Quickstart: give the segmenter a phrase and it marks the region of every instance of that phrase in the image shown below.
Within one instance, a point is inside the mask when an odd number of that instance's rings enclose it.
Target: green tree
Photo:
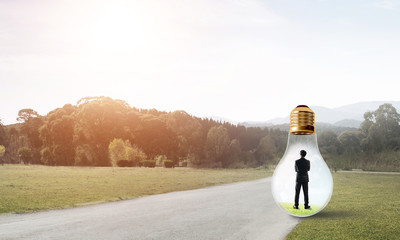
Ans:
[[[132,146],[128,139],[124,141],[121,139],[114,139],[109,145],[109,153],[111,161],[112,166],[119,166],[119,162],[122,161],[128,161],[130,166],[136,166],[138,165],[140,161],[142,161],[146,159],[146,154],[138,147],[134,145]]]
[[[400,115],[397,111],[395,107],[390,104],[383,104],[376,110],[372,112],[366,112],[364,115],[364,121],[361,125],[361,129],[365,136],[365,137],[362,141],[362,145],[365,151],[370,151],[379,152],[383,150],[399,150],[400,142]]]
[[[279,129],[270,129],[269,134],[269,135],[274,143],[276,148],[276,155],[280,156],[284,156],[283,155],[286,149],[287,145],[288,133]]]
[[[18,154],[20,158],[24,163],[25,164],[29,164],[31,162],[32,158],[32,152],[31,148],[27,147],[22,147],[18,149]]]
[[[20,137],[18,130],[13,126],[8,128],[6,132],[7,136],[6,144],[2,144],[7,147],[7,153],[3,160],[8,163],[17,163],[19,160],[18,153],[18,149],[23,146],[26,146],[26,143],[22,143]]]
[[[134,133],[135,137],[133,143],[140,147],[148,156],[152,159],[158,155],[166,155],[170,159],[177,160],[178,147],[179,143],[175,133],[169,128],[167,126],[166,120],[167,116],[154,113],[150,114],[147,113],[140,116],[140,127],[137,127]]]
[[[47,149],[40,152],[41,156],[41,161],[42,163],[51,165],[68,166],[74,165],[75,161],[75,148],[73,140],[74,138],[74,132],[75,122],[74,115],[75,109],[72,105],[68,104],[60,108],[56,109],[50,112],[47,116],[45,121],[43,125],[39,130],[39,134],[40,138],[43,143],[43,149]]]
[[[41,163],[45,165],[53,165],[55,164],[54,157],[51,151],[48,147],[46,147],[41,150]]]
[[[127,114],[131,109],[127,103],[121,100],[115,100],[108,97],[91,97],[81,99],[78,103],[75,115],[76,120],[75,129],[75,135],[74,142],[77,147],[85,145],[82,149],[89,147],[92,160],[92,165],[99,166],[110,166],[111,164],[108,152],[109,143],[115,138],[128,138],[129,134],[129,127],[126,126]]]
[[[357,153],[361,151],[361,145],[360,147],[361,141],[362,137],[363,139],[363,134],[361,131],[357,130],[353,131],[345,131],[340,134],[338,138],[339,141],[345,153]]]
[[[5,154],[6,148],[2,145],[0,145],[0,161],[3,165],[3,159],[2,159]]]
[[[38,163],[40,162],[40,148],[42,144],[42,142],[39,136],[39,129],[43,124],[43,117],[38,114],[35,110],[31,109],[23,109],[18,112],[18,115],[17,120],[21,122],[22,122],[21,133],[26,135],[28,138],[29,143],[29,147],[31,147],[32,151],[32,158],[33,162]]]
[[[82,144],[84,145],[80,145],[75,148],[75,155],[74,164],[77,166],[91,166],[95,165],[94,162],[94,153],[92,152],[92,148],[87,144]]]
[[[168,115],[167,123],[167,127],[172,130],[172,132],[176,135],[177,141],[177,150],[176,154],[179,159],[187,159],[189,155],[194,154],[200,150],[201,148],[202,129],[200,124],[199,119],[193,117],[184,111],[176,111],[169,114]]]
[[[130,141],[124,141],[121,139],[113,139],[115,140],[111,141],[108,148],[112,166],[118,166],[118,162],[122,160],[127,160],[126,155],[126,148],[129,148],[130,142],[128,146],[128,142]]]
[[[234,139],[230,142],[228,152],[228,156],[223,163],[223,167],[229,167],[240,162],[241,148],[241,146],[239,140],[235,139]]]
[[[125,150],[125,158],[130,162],[131,162],[133,166],[138,166],[140,162],[144,161],[147,159],[147,155],[141,149],[135,145],[131,146],[127,146]]]
[[[258,146],[260,142],[261,139],[266,136],[269,135],[269,131],[267,127],[263,129],[259,127],[248,127],[250,128],[246,128],[246,130],[243,135],[240,140],[242,147],[243,151],[250,151],[255,150]]]
[[[337,154],[339,151],[340,143],[338,139],[338,137],[335,132],[334,132],[330,129],[329,129],[321,132],[318,136],[318,143],[320,151],[324,154],[324,153]]]
[[[37,152],[41,157],[41,163],[51,165],[107,166],[118,164],[118,160],[112,160],[109,151],[109,144],[115,139],[129,140],[129,144],[125,144],[125,153],[115,158],[130,161],[135,164],[146,159],[153,159],[159,155],[164,155],[176,165],[180,161],[189,161],[193,165],[213,167],[229,167],[238,162],[235,167],[246,166],[257,166],[266,157],[276,154],[285,149],[287,132],[265,128],[247,128],[205,118],[205,119],[194,117],[183,111],[177,111],[170,113],[158,111],[154,109],[137,109],[129,106],[126,102],[105,97],[88,97],[82,99],[75,105],[67,104],[48,113],[46,117],[42,117],[32,109],[24,109],[20,111],[18,119],[23,125],[20,131],[13,129],[16,134],[9,132],[9,141],[13,146],[6,145],[7,151],[15,155],[14,159],[18,159],[17,154],[18,147],[25,146],[31,148],[33,157]],[[261,141],[265,136],[269,137]]]
[[[257,160],[256,165],[257,166],[263,165],[267,164],[268,161],[272,161],[273,158],[276,152],[276,147],[272,139],[269,135],[267,135],[261,139],[257,148],[255,152],[255,159]]]
[[[42,116],[39,115],[35,110],[31,109],[23,109],[18,112],[17,122],[18,121],[19,121],[23,123],[21,130],[21,131],[27,135],[29,139],[32,146],[36,148],[38,148],[41,146],[41,142],[39,136],[39,129],[43,123]]]
[[[32,109],[21,109],[18,113],[17,121],[23,122],[27,122],[31,119],[40,117],[40,116],[37,112]]]
[[[226,160],[227,155],[229,147],[230,141],[227,129],[225,127],[221,126],[213,126],[209,131],[207,135],[206,146],[205,150],[206,152],[206,156],[207,158],[203,163],[209,166],[218,166],[223,164]]]
[[[0,145],[6,145],[7,139],[6,132],[1,120],[0,118]]]

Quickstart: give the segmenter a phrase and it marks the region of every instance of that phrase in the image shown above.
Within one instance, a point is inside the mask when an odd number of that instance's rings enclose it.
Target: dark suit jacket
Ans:
[[[295,170],[297,173],[296,182],[309,182],[308,172],[310,169],[310,161],[302,157],[302,158],[299,159],[295,161]]]

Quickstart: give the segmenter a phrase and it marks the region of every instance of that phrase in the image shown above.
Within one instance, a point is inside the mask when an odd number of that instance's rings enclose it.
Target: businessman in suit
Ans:
[[[311,207],[307,204],[309,204],[308,191],[308,184],[309,180],[308,171],[310,171],[310,161],[306,159],[305,158],[305,157],[307,153],[304,149],[300,151],[300,156],[301,158],[295,161],[295,170],[297,174],[296,180],[295,195],[295,203],[293,207],[294,209],[298,209],[299,201],[300,189],[303,188],[304,199],[305,209],[309,209]]]

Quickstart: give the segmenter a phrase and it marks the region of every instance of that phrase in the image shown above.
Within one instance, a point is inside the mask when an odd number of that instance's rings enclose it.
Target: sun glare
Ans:
[[[94,14],[89,25],[89,37],[92,44],[91,46],[96,50],[118,52],[128,52],[137,49],[146,44],[146,38],[148,35],[145,28],[149,28],[149,19],[140,12],[140,9],[124,4],[112,2],[107,4],[105,2]]]

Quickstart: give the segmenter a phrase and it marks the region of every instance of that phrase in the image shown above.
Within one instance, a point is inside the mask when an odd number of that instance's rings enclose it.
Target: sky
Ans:
[[[138,108],[154,108],[161,111],[183,110],[197,117],[218,116],[237,121],[263,121],[286,116],[298,105],[321,106],[332,108],[363,101],[400,101],[400,1],[388,0],[305,0],[301,1],[291,0],[113,0],[106,1],[93,0],[0,0],[0,118],[4,124],[15,123],[18,111],[24,108],[32,108],[42,115],[67,103],[76,104],[79,99],[90,96],[108,96],[112,98],[125,100],[130,106]]]

